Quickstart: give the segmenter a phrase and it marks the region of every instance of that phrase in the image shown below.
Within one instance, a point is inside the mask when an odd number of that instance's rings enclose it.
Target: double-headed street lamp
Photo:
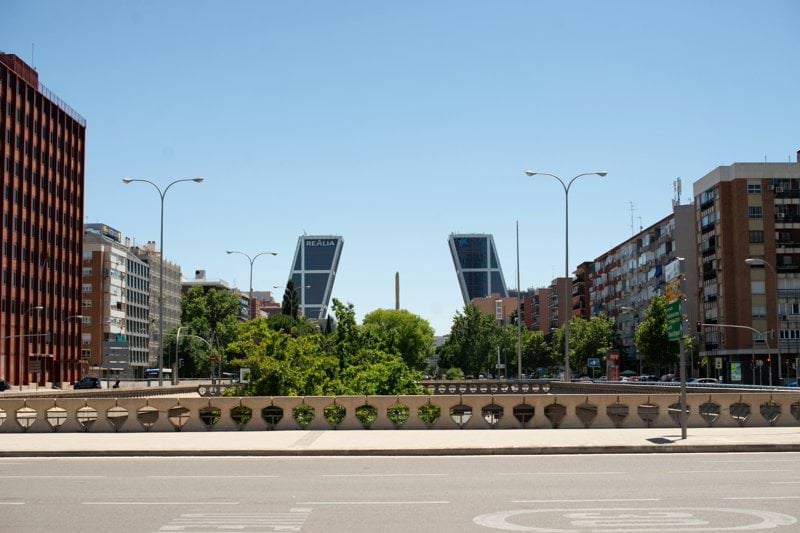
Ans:
[[[571,317],[570,294],[571,278],[569,272],[569,209],[568,195],[571,187],[574,181],[583,176],[592,175],[603,177],[607,175],[607,172],[603,171],[583,173],[573,177],[566,183],[560,178],[553,174],[535,171],[525,171],[525,174],[530,177],[539,175],[551,177],[559,181],[563,188],[565,193],[565,268],[564,301],[564,305],[567,310],[567,316],[564,317],[565,336],[564,345],[564,363],[565,367],[564,376],[564,381],[569,382],[570,378],[569,355],[569,322]]]
[[[769,268],[773,274],[775,282],[775,291],[776,301],[775,303],[777,340],[776,339],[777,348],[778,370],[778,378],[782,380],[782,365],[780,341],[780,318],[778,298],[779,293],[778,288],[778,280],[776,271],[769,262],[759,258],[745,258],[745,263],[751,267],[756,266],[764,266]],[[770,360],[770,385],[772,385],[772,363]]]
[[[259,253],[252,257],[244,252],[233,250],[227,250],[226,253],[229,254],[240,254],[245,256],[249,260],[250,266],[249,291],[249,295],[248,306],[249,306],[248,313],[249,318],[254,318],[252,310],[253,276],[253,266],[256,259],[260,256],[265,255],[270,255],[275,256],[278,254],[275,252],[263,252]]]
[[[164,353],[163,322],[164,318],[163,265],[165,260],[163,252],[164,212],[164,201],[167,191],[174,185],[181,182],[189,182],[202,183],[205,178],[197,177],[198,178],[182,179],[176,180],[168,184],[163,190],[151,180],[141,179],[123,178],[123,183],[128,184],[135,182],[143,182],[151,185],[159,192],[161,203],[159,254],[159,314],[159,351],[158,364],[159,386],[163,386],[163,357]]]

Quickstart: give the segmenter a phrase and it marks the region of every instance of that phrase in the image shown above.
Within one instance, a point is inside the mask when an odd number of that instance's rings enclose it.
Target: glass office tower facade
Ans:
[[[469,303],[475,298],[488,297],[494,294],[504,297],[508,295],[501,267],[497,256],[496,249],[492,235],[484,234],[450,234],[448,241],[465,305]]]
[[[344,239],[340,236],[303,236],[299,237],[290,277],[294,283],[301,314],[307,318],[318,319],[323,319],[327,317],[327,312]]]

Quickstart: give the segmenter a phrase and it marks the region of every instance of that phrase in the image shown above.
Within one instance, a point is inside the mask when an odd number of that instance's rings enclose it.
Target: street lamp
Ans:
[[[565,193],[565,269],[564,304],[569,312],[564,321],[565,332],[564,349],[564,362],[565,366],[564,381],[569,382],[570,378],[569,355],[569,324],[571,312],[569,306],[570,281],[569,268],[569,206],[568,197],[569,191],[574,181],[583,176],[594,175],[601,177],[605,177],[608,173],[603,171],[583,173],[573,177],[566,183],[560,178],[553,174],[535,171],[525,171],[525,174],[530,177],[539,175],[551,177],[559,181],[563,188]]]
[[[191,181],[197,183],[202,183],[205,178],[197,177],[198,178],[182,179],[176,180],[168,184],[164,190],[150,180],[126,178],[122,180],[124,184],[129,184],[133,182],[141,182],[151,184],[158,192],[160,197],[161,203],[159,254],[160,255],[159,264],[159,333],[159,353],[158,362],[159,386],[163,386],[163,354],[164,348],[163,335],[164,305],[163,282],[163,266],[164,262],[163,245],[164,219],[164,202],[165,196],[170,187],[178,183]]]
[[[264,255],[270,255],[275,256],[278,254],[275,252],[262,252],[252,257],[245,253],[240,251],[232,250],[227,250],[226,253],[229,254],[240,254],[245,256],[249,260],[250,264],[250,272],[249,295],[248,306],[249,304],[248,314],[251,319],[254,318],[252,311],[252,301],[253,285],[252,281],[253,275],[253,265],[255,261],[259,256]]]
[[[776,342],[777,346],[778,371],[778,378],[782,380],[782,363],[780,341],[780,318],[778,298],[778,280],[776,271],[769,262],[759,258],[748,258],[744,260],[749,267],[758,266],[766,266],[772,271],[775,281],[775,292],[776,300],[775,305],[777,338]],[[770,361],[770,385],[772,385],[772,364]]]

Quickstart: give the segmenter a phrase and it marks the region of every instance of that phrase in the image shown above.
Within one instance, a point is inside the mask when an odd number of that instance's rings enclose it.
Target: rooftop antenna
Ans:
[[[32,66],[35,71],[36,69],[34,59],[34,44],[32,41],[31,46],[31,66]]]
[[[631,232],[632,236],[635,235],[634,224],[634,212],[635,210],[634,205],[632,201],[629,201],[631,214]]]
[[[639,224],[639,232],[641,233],[643,231],[642,218],[641,216],[638,216]]]
[[[673,183],[674,195],[673,202],[672,200],[673,207],[680,206],[680,199],[682,191],[681,177],[678,177]]]

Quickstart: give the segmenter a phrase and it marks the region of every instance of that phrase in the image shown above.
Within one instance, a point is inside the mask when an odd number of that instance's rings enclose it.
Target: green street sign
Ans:
[[[677,300],[666,305],[666,318],[668,322],[678,321],[682,321],[682,309],[681,300]]]
[[[679,340],[682,336],[682,325],[681,321],[676,322],[667,322],[667,332],[668,340],[675,341]]]

